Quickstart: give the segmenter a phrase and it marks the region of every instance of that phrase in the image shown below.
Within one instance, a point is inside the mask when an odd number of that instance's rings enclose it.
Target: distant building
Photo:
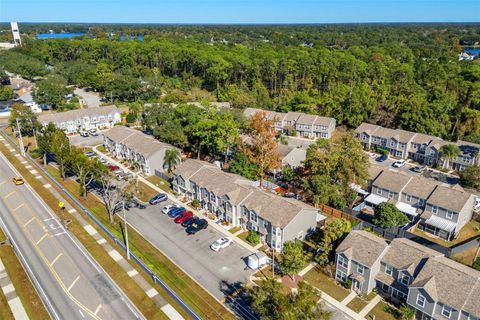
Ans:
[[[87,130],[94,129],[107,129],[112,127],[116,124],[121,122],[121,111],[115,106],[104,106],[106,107],[80,109],[62,112],[38,115],[38,120],[43,126],[53,123],[58,128],[65,131],[68,134],[76,133]]]
[[[459,56],[458,60],[461,61],[471,61],[475,59],[475,56],[473,55],[471,55],[465,52],[463,52],[459,54]]]
[[[123,126],[116,126],[104,133],[104,144],[106,149],[117,158],[123,159],[127,160],[130,165],[137,163],[144,174],[149,176],[154,175],[157,171],[163,174],[164,170],[163,166],[165,151],[171,149],[179,149],[169,144],[161,142],[156,139],[137,130]]]
[[[26,105],[27,106],[29,106],[34,113],[38,113],[42,112],[42,109],[40,107],[33,99],[31,92],[27,92],[19,97],[17,100],[18,101]]]
[[[22,44],[21,38],[17,22],[11,22],[10,25],[11,25],[11,29],[13,37],[15,47],[16,46],[21,46]]]

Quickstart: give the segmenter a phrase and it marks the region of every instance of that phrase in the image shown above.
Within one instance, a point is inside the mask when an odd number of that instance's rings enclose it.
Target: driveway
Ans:
[[[81,88],[75,88],[74,93],[82,98],[84,102],[83,105],[88,108],[90,108],[99,107],[101,103],[99,95],[95,93],[86,91],[85,89]]]
[[[130,225],[136,229],[143,237],[149,241],[218,299],[222,299],[226,296],[223,287],[235,285],[246,282],[254,271],[246,268],[246,264],[243,259],[250,255],[249,251],[234,242],[228,247],[218,252],[212,251],[209,246],[215,240],[223,236],[220,232],[210,226],[194,235],[188,235],[182,226],[174,223],[173,219],[162,213],[161,209],[168,204],[172,204],[171,199],[154,206],[148,205],[146,209],[131,208],[127,214],[127,219]]]
[[[71,136],[69,136],[70,143],[75,146],[80,147],[95,146],[103,143],[103,136],[100,132],[97,136],[93,136],[89,135],[88,137],[83,137],[79,135]]]

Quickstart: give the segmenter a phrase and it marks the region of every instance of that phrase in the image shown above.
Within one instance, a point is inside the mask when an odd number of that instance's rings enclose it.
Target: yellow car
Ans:
[[[24,183],[24,182],[23,178],[19,177],[15,177],[12,179],[14,184],[17,185],[23,185]]]

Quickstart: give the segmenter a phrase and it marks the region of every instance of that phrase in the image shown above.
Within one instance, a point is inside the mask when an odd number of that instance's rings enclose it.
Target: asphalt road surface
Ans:
[[[127,220],[144,238],[151,242],[186,272],[203,286],[219,300],[226,296],[225,290],[227,286],[236,286],[248,280],[253,271],[246,268],[244,258],[250,255],[249,251],[234,242],[228,247],[217,253],[210,249],[210,245],[217,239],[224,236],[219,232],[210,226],[194,235],[188,235],[182,226],[174,223],[173,219],[162,213],[161,209],[167,204],[171,204],[170,200],[153,206],[148,205],[146,209],[131,208],[127,214]]]
[[[66,231],[57,218],[33,190],[27,185],[15,186],[12,181],[13,177],[18,175],[4,157],[0,153],[0,224],[20,253],[20,259],[28,266],[26,271],[32,275],[33,281],[40,295],[53,319],[143,319],[143,317],[126,297],[79,243]]]
[[[81,88],[76,88],[73,93],[81,97],[85,103],[84,102],[85,107],[90,108],[99,107],[101,103],[98,94],[95,93],[89,92]]]
[[[69,136],[70,143],[73,145],[80,147],[94,146],[100,144],[102,144],[104,140],[102,132],[99,132],[97,136],[93,136],[89,135],[88,137],[83,137],[80,135]]]

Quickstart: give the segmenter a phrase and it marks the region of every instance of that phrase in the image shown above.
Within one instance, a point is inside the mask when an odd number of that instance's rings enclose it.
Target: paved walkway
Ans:
[[[123,170],[133,174],[137,176],[139,181],[144,183],[156,191],[167,194],[169,199],[175,203],[182,206],[187,206],[186,203],[183,203],[172,194],[166,192],[140,175],[135,173],[123,164],[102,152],[97,149],[98,146],[93,147],[93,151],[105,158],[109,161],[115,165],[119,166]],[[231,238],[238,244],[253,253],[259,252],[258,250],[250,245],[244,241],[235,236],[224,228],[215,223],[209,223],[209,225],[218,231],[226,236]],[[196,210],[189,206],[188,210],[193,212],[196,215],[203,218],[205,217],[202,213]],[[259,248],[262,246],[260,244]]]
[[[344,299],[341,302],[342,305],[346,306],[358,295],[353,291],[351,291],[349,295]]]
[[[137,284],[141,288],[145,291],[146,295],[155,302],[155,303],[170,319],[175,320],[184,319],[158,292],[155,288],[150,285],[137,270],[132,267],[130,263],[99,234],[95,227],[94,227],[74,208],[70,204],[68,200],[54,188],[52,186],[46,178],[38,173],[35,169],[31,169],[30,171],[56,199],[59,202],[63,202],[65,205],[65,209],[72,217],[76,219],[85,230],[108,254]],[[15,158],[16,156],[27,169],[32,168],[30,162],[15,151],[16,150],[12,148]],[[8,148],[12,147],[4,139],[0,139]],[[39,164],[32,163],[34,166]]]
[[[359,312],[359,315],[363,317],[367,317],[366,316],[382,299],[381,296],[377,295]]]
[[[18,296],[17,296],[15,288],[12,283],[7,273],[3,264],[2,260],[0,258],[0,286],[7,301],[15,320],[27,320],[29,319],[22,303]]]

